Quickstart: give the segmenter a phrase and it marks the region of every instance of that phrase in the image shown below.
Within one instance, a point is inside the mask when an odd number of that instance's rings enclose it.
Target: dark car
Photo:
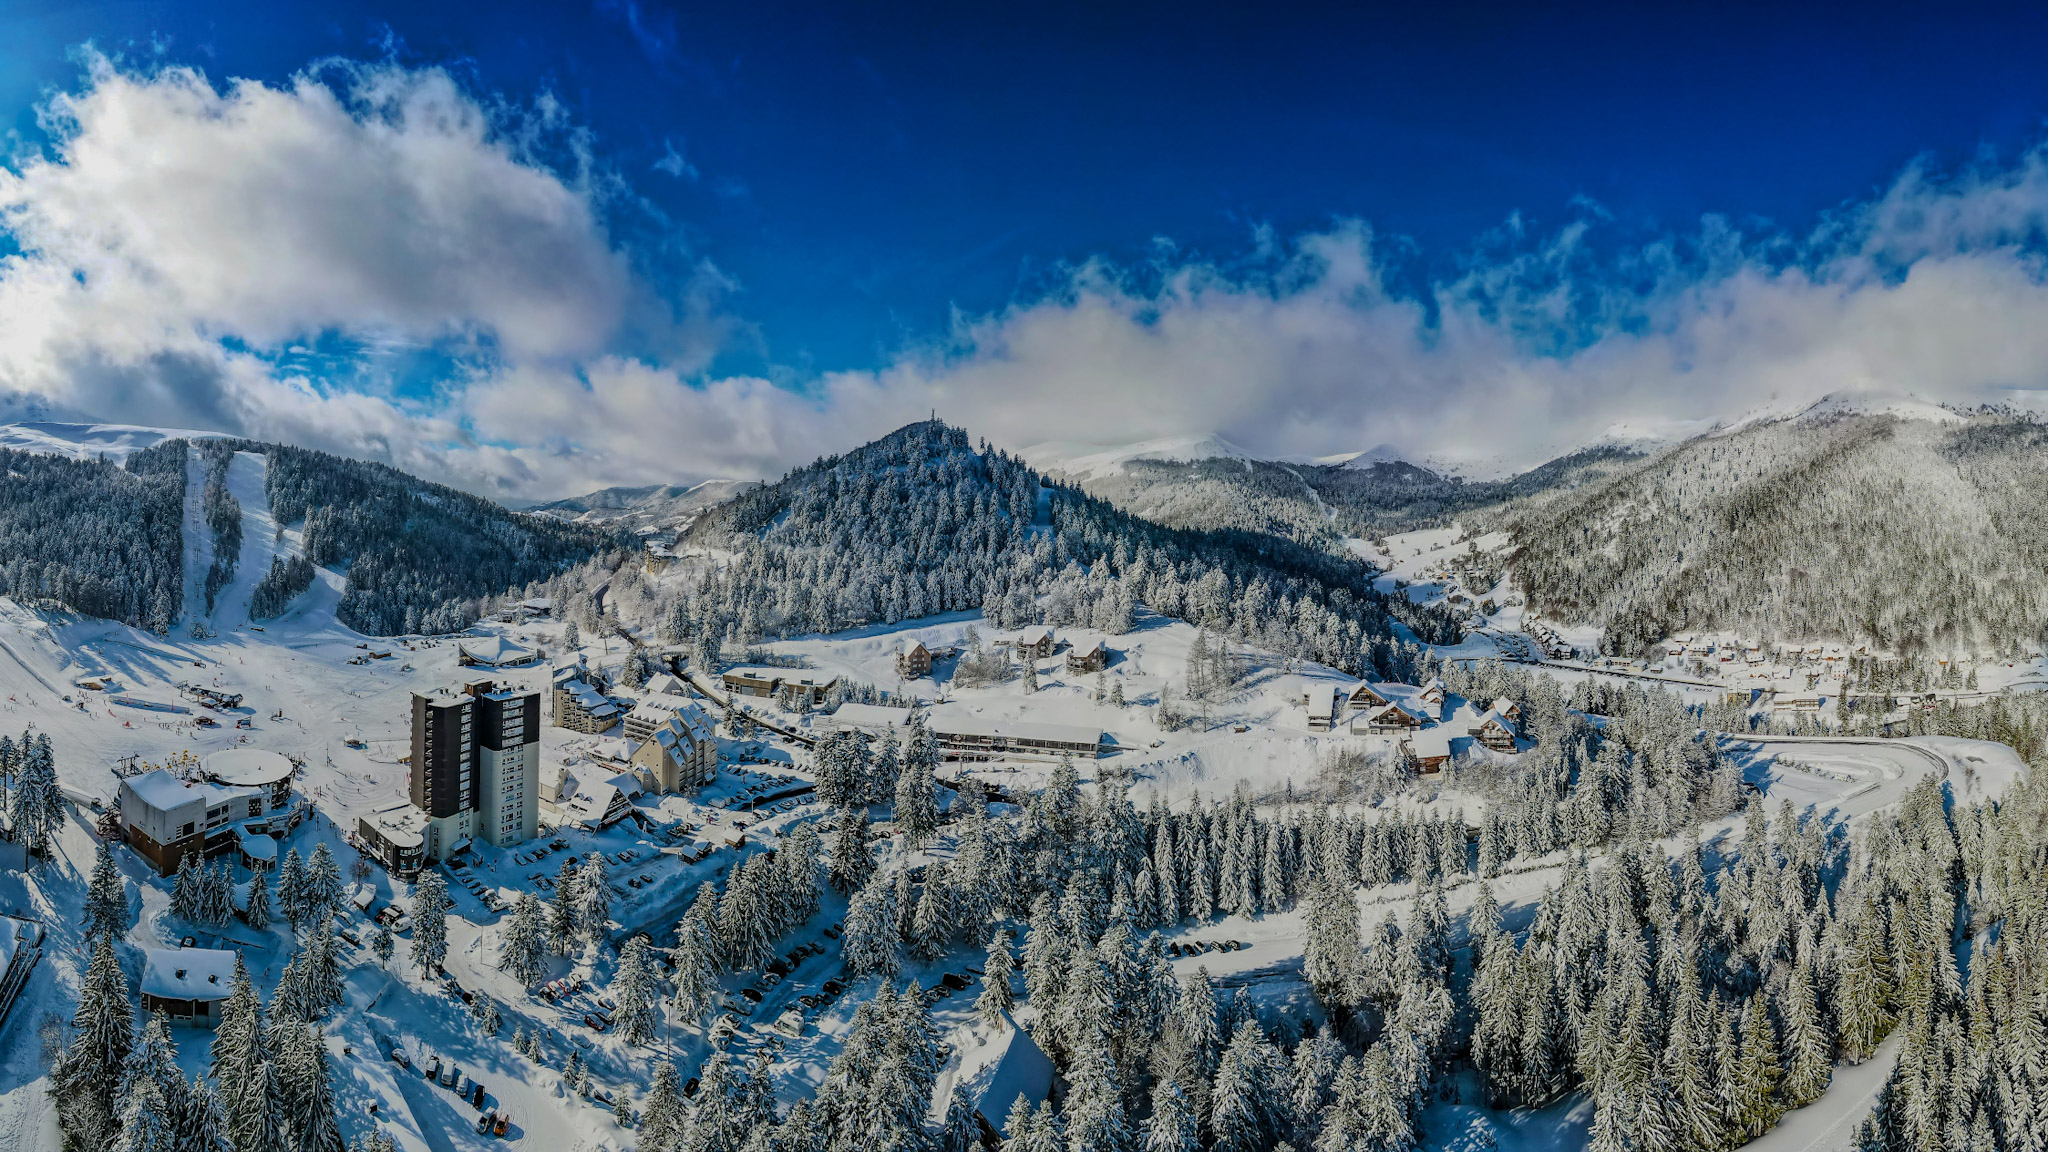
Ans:
[[[766,971],[777,976],[787,976],[793,969],[794,965],[787,960],[778,958],[765,966]]]
[[[486,1095],[485,1087],[479,1082],[472,1081],[471,1099],[472,1105],[479,1110],[483,1108]]]

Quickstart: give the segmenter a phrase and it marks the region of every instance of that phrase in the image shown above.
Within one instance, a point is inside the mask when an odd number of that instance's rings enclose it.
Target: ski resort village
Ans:
[[[1875,639],[1684,631],[1623,651],[1591,624],[1538,615],[1501,529],[1455,522],[1321,547],[1153,525],[935,421],[729,495],[677,532],[505,509],[396,472],[278,445],[116,425],[8,428],[7,540],[1,612],[0,1147],[197,1150],[1080,1150],[1771,1149],[1921,1147],[2033,1147],[2044,1130],[2040,758],[2048,732],[2037,647],[1886,648]],[[71,501],[85,552],[23,512],[46,498]]]

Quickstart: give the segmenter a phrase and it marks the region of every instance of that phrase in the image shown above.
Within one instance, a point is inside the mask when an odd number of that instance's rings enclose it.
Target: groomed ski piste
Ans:
[[[191,638],[188,618],[168,636],[0,600],[0,730],[48,732],[72,806],[49,860],[0,878],[0,910],[40,919],[50,936],[41,965],[0,1029],[0,1151],[60,1148],[47,1090],[52,1022],[68,1021],[84,971],[80,907],[97,844],[90,799],[113,800],[117,765],[253,746],[299,760],[296,786],[316,812],[284,842],[304,856],[324,842],[348,874],[357,856],[343,838],[359,816],[404,801],[410,694],[481,674],[458,666],[453,638],[364,638],[334,620],[345,574],[325,570],[278,620],[248,622],[246,594],[277,552],[298,547],[295,525],[278,534],[263,496],[261,456],[237,455],[228,484],[244,509],[243,549],[234,584],[221,593],[204,639]],[[591,992],[550,1005],[495,968],[504,917],[454,883],[447,976],[503,1013],[503,1030],[487,1037],[462,1001],[406,963],[404,937],[388,967],[361,947],[347,947],[347,1004],[328,1020],[327,1037],[345,1131],[371,1113],[404,1148],[448,1152],[500,1143],[475,1133],[475,1109],[419,1076],[418,1062],[439,1056],[484,1083],[492,1106],[512,1116],[511,1143],[556,1152],[634,1147],[607,1103],[568,1091],[559,1068],[574,1048],[604,1092],[639,1097],[656,1058],[671,1054],[689,1076],[710,1050],[702,1027],[664,1026],[646,1049],[580,1023]],[[1101,726],[1116,752],[1081,766],[1084,782],[1113,774],[1142,806],[1155,790],[1173,804],[1228,795],[1241,781],[1272,805],[1342,748],[1385,748],[1388,738],[1309,731],[1299,702],[1307,686],[1351,683],[1338,672],[1238,646],[1242,680],[1189,728],[1161,730],[1148,707],[1166,687],[1182,693],[1194,627],[1142,612],[1133,632],[1105,638],[1115,655],[1101,682],[1123,688],[1123,709],[1096,700],[1097,676],[1067,676],[1055,661],[1030,695],[1012,683],[942,690],[948,704],[987,718]],[[763,775],[806,783],[809,754],[793,742],[721,740],[721,778],[701,794],[641,798],[635,810],[654,829],[700,825],[681,841],[625,821],[599,833],[558,827],[565,849],[540,862],[520,862],[529,852],[479,847],[472,877],[507,896],[532,887],[565,855],[616,857],[612,941],[643,931],[664,941],[701,882],[727,876],[742,856],[774,846],[792,826],[827,815],[816,803],[762,815],[737,847],[726,802]],[[1773,738],[1723,741],[1765,803],[1859,819],[1891,806],[1924,777],[1939,776],[1957,804],[1997,795],[2025,769],[2007,746],[1937,737],[1892,741]],[[770,1052],[775,1095],[785,1105],[814,1090],[877,979],[859,981],[791,1038],[767,1025],[801,993],[841,974],[838,951],[823,929],[844,918],[845,901],[827,889],[819,914],[776,945],[825,944],[768,993],[732,1046],[740,1053]],[[1223,989],[1245,988],[1263,1008],[1297,1018],[1319,1014],[1301,974],[1305,915],[1299,911],[1181,926],[1164,934],[1169,943],[1235,941],[1245,946],[1174,960],[1177,975],[1204,967]],[[972,615],[952,615],[767,645],[820,671],[933,698],[936,681],[898,682],[892,657],[906,638],[941,647],[1003,631]],[[195,934],[202,946],[237,947],[267,995],[292,947],[286,926],[198,931],[169,913],[169,885],[132,852],[116,851],[135,915],[123,957],[133,986],[142,947],[170,947]],[[1592,1107],[1577,1094],[1543,1110],[1498,1112],[1449,1101],[1432,1104],[1422,1122],[1425,1147],[1549,1150],[1584,1145]],[[1767,1150],[1846,1149],[1889,1069],[1890,1047],[1860,1066],[1838,1066],[1832,1088],[1750,1147]],[[990,1037],[966,994],[932,1005],[948,1054],[934,1098],[989,1076]],[[1566,864],[1561,852],[1515,865],[1491,883],[1509,928],[1520,928]],[[544,725],[542,763],[603,774],[603,741]],[[562,656],[562,625],[540,620],[475,629]],[[1406,914],[1414,886],[1397,883],[1356,892],[1365,923]],[[1048,764],[994,761],[971,770],[1011,790],[1042,784]],[[601,989],[616,958],[610,947],[551,962],[550,976],[581,974]],[[1475,818],[1484,800],[1443,788],[1397,802]],[[930,987],[966,962],[957,954],[930,964],[909,960],[899,978]],[[179,695],[180,683],[243,695],[240,709],[212,712]],[[179,1029],[173,1037],[188,1075],[204,1066],[209,1032]],[[542,1030],[550,1058],[545,1067],[511,1051],[513,1029]],[[376,905],[409,903],[409,889],[376,868],[367,879]],[[503,684],[544,688],[547,662],[487,674]],[[1466,878],[1449,891],[1456,941],[1477,886]],[[1706,828],[1709,846],[1733,847],[1743,829],[1736,817]],[[111,706],[111,695],[189,706],[189,714]],[[622,655],[618,642],[585,644],[582,655],[599,666]],[[364,939],[370,924],[350,908],[345,926]],[[952,848],[944,833],[922,855],[942,859]],[[1101,634],[1062,629],[1061,640],[1088,642]],[[1483,1098],[1468,1074],[1458,1099]]]

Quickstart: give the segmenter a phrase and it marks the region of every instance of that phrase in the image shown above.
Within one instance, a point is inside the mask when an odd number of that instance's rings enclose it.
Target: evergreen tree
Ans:
[[[242,916],[248,924],[259,929],[267,929],[273,920],[268,876],[264,871],[254,872],[249,882],[249,896]]]
[[[117,962],[110,939],[104,936],[97,939],[72,1021],[74,1034],[52,1071],[52,1094],[56,1100],[60,1124],[71,1140],[86,1148],[110,1147],[119,1129],[116,1092],[136,1038],[127,982]]]
[[[534,985],[545,977],[546,928],[544,907],[536,895],[529,891],[522,891],[516,899],[500,942],[498,968],[523,985]]]
[[[129,912],[126,891],[107,842],[103,839],[97,846],[95,865],[86,895],[86,934],[88,941],[104,937],[119,940],[128,929]]]
[[[977,998],[975,1006],[982,1021],[999,1032],[1006,1028],[1005,1017],[1016,1006],[1011,982],[1016,967],[1009,945],[1009,934],[998,928],[990,939],[981,982],[984,988]]]
[[[881,874],[874,877],[854,895],[849,904],[842,941],[842,953],[847,970],[856,975],[878,972],[885,976],[894,975],[900,964],[895,906],[895,886],[891,875]]]
[[[616,1021],[621,1036],[628,1044],[645,1045],[654,1035],[656,989],[651,947],[644,934],[635,934],[623,948],[612,986],[613,997],[618,1007]]]
[[[593,944],[602,940],[608,930],[612,893],[609,885],[605,856],[595,850],[581,868],[578,878],[578,901],[576,911],[577,930],[582,940]]]
[[[308,896],[308,880],[304,864],[296,847],[288,849],[279,869],[277,893],[278,906],[293,932],[298,932],[311,918]]]
[[[410,959],[424,980],[445,963],[448,946],[446,916],[452,905],[439,870],[430,869],[423,872],[415,887],[412,917],[414,922]]]
[[[849,895],[860,890],[874,873],[877,866],[868,843],[869,823],[865,808],[843,809],[838,816],[838,829],[834,838],[828,870],[829,881],[835,890]]]
[[[656,1064],[649,1091],[641,1111],[640,1126],[640,1146],[651,1151],[673,1147],[680,1134],[685,1117],[680,1076],[672,1060],[665,1058]]]
[[[558,955],[569,956],[576,950],[580,932],[578,909],[580,904],[580,875],[575,865],[565,860],[556,873],[549,903],[547,928],[549,948]]]

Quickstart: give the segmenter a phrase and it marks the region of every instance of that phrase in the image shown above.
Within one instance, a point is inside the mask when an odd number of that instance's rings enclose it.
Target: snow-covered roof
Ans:
[[[501,636],[492,635],[479,638],[467,639],[458,642],[458,650],[461,656],[474,664],[490,667],[508,666],[526,663],[538,658],[536,652]]]
[[[231,995],[237,953],[225,950],[194,948],[145,949],[145,960],[140,989],[142,994],[162,999],[205,1001],[224,1000]]]
[[[1470,731],[1477,733],[1490,726],[1497,726],[1511,734],[1513,733],[1513,727],[1501,713],[1494,709],[1489,709],[1472,722]]]
[[[1096,638],[1077,645],[1073,650],[1072,654],[1078,657],[1088,657],[1098,652],[1106,651],[1106,645],[1104,640]]]
[[[649,679],[644,686],[644,692],[650,696],[680,696],[686,693],[685,685],[679,678],[669,673],[658,673]]]
[[[574,679],[557,685],[558,689],[567,693],[577,706],[593,717],[598,718],[616,716],[619,711],[618,707],[586,681],[579,679]]]
[[[1331,686],[1318,686],[1310,688],[1306,694],[1305,706],[1309,717],[1317,719],[1328,719],[1334,715],[1337,690]]]
[[[1075,725],[1019,720],[992,720],[948,708],[934,709],[931,719],[931,728],[936,735],[1018,739],[1065,743],[1101,743],[1103,734],[1100,729]]]
[[[252,859],[266,861],[276,861],[278,841],[266,833],[256,833],[243,828],[238,830],[239,845],[243,853]]]
[[[210,806],[238,798],[245,798],[257,794],[254,789],[185,782],[166,769],[156,769],[122,781],[128,790],[146,805],[159,811],[166,811],[199,800]]]
[[[580,787],[575,796],[565,801],[562,806],[568,820],[589,827],[605,827],[624,817],[631,808],[625,794],[616,784],[608,782]]]
[[[1054,631],[1047,625],[1031,625],[1020,630],[1017,636],[1017,643],[1024,645],[1033,646],[1050,641]]]
[[[367,819],[390,844],[401,848],[417,848],[424,845],[425,813],[409,804],[400,804],[390,808],[373,813]]]
[[[900,651],[906,655],[917,651],[929,651],[927,647],[922,641],[915,638],[910,638],[901,644]]]
[[[843,727],[878,728],[907,726],[911,717],[911,709],[849,702],[840,705],[829,717],[832,722]]]
[[[236,747],[213,753],[201,761],[202,772],[222,783],[244,787],[268,787],[290,780],[294,769],[291,760],[279,752],[247,747]]]
[[[1051,1060],[1027,1032],[1005,1016],[1007,1025],[998,1042],[1004,1045],[1004,1050],[974,1100],[975,1109],[1005,1140],[1011,1136],[1008,1125],[1011,1110],[1020,1096],[1036,1106],[1049,1096],[1053,1084],[1054,1068]]]
[[[1432,759],[1448,757],[1451,753],[1451,736],[1449,731],[1441,727],[1433,727],[1419,730],[1410,739],[1410,749],[1415,756],[1424,759]]]

